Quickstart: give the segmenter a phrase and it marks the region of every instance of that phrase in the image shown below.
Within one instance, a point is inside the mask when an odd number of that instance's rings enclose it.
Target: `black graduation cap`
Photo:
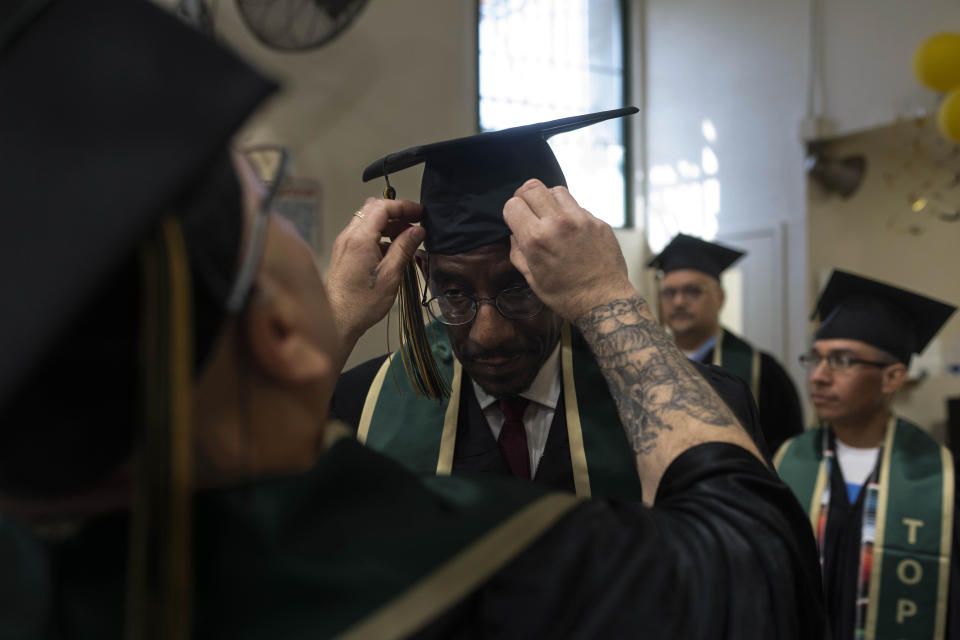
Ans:
[[[203,267],[228,285],[236,269],[242,228],[240,191],[227,150],[232,134],[275,86],[237,58],[147,0],[14,1],[4,7],[7,19],[0,32],[0,187],[3,226],[0,235],[0,296],[5,302],[0,327],[0,486],[20,491],[43,492],[80,489],[129,454],[138,416],[137,367],[140,309],[139,248],[164,215],[175,214],[180,221],[192,268]],[[203,355],[219,330],[227,290],[195,275],[192,288],[196,352]]]
[[[681,233],[675,236],[659,255],[653,258],[646,266],[658,269],[664,273],[684,269],[691,269],[703,272],[719,280],[720,274],[743,256],[745,252]]]
[[[546,141],[551,136],[638,112],[634,106],[521,126],[414,147],[382,157],[366,168],[362,177],[366,182],[425,162],[419,199],[424,207],[423,224],[427,231],[425,245],[428,251],[448,255],[460,253],[509,238],[511,233],[502,216],[503,205],[526,180],[536,177],[549,187],[567,185],[558,162]]]
[[[822,323],[815,335],[815,339],[848,339],[859,340],[891,354],[904,363],[909,363],[912,353],[921,353],[954,311],[956,307],[904,289],[851,273],[835,269],[816,304],[812,317],[821,319]]]

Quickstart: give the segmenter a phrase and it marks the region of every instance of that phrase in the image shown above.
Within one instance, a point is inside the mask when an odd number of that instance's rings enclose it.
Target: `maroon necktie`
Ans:
[[[526,408],[530,401],[521,397],[511,396],[500,398],[499,405],[504,416],[504,420],[500,433],[498,443],[501,451],[506,460],[513,475],[527,479],[531,479],[529,453],[528,453],[526,433],[523,423],[523,416]]]

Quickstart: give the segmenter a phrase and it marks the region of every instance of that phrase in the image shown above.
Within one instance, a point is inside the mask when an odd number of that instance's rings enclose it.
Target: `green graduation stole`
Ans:
[[[873,525],[873,545],[866,548],[866,574],[869,579],[863,637],[868,640],[923,639],[943,639],[945,632],[954,506],[954,468],[949,452],[918,427],[903,419],[892,416],[887,428],[876,490],[876,517],[873,523],[865,522],[865,532]],[[823,455],[824,426],[788,440],[775,455],[774,464],[781,477],[808,511],[815,536],[826,516],[823,512],[823,497],[829,482],[829,470]]]
[[[397,351],[387,359],[375,377],[367,394],[358,430],[358,439],[367,446],[391,456],[416,473],[451,474],[463,377],[461,364],[454,358],[445,328],[437,321],[426,327],[434,354],[442,373],[451,381],[451,395],[440,403],[418,395],[409,383]],[[598,496],[641,500],[641,488],[637,472],[635,457],[623,431],[617,410],[599,366],[582,337],[564,322],[561,333],[561,364],[564,406],[556,409],[565,411],[576,495],[583,497]],[[579,401],[580,397],[586,400],[582,407]]]
[[[721,328],[718,334],[713,351],[713,359],[712,364],[723,367],[738,376],[748,384],[754,396],[755,400],[759,401],[760,353],[744,340],[731,332]]]

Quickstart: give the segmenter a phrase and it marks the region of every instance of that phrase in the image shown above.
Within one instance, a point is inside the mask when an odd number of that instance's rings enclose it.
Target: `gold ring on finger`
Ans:
[[[365,219],[364,218],[364,214],[361,209],[360,211],[359,209],[353,213],[353,215],[361,220]]]

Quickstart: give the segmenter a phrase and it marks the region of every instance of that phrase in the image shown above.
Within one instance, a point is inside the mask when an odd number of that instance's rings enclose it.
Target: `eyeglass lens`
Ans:
[[[688,285],[680,288],[669,287],[662,289],[660,293],[661,298],[665,300],[671,300],[675,298],[678,293],[684,300],[695,300],[704,294],[705,290],[701,287],[696,285]]]

